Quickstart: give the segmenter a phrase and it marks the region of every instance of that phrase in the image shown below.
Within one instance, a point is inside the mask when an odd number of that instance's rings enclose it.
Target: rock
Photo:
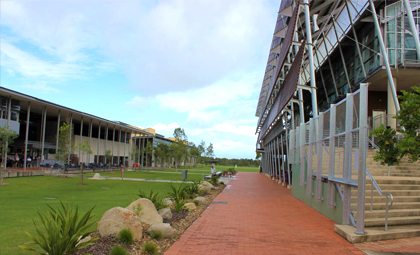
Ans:
[[[164,198],[164,202],[166,206],[170,206],[173,205],[173,202],[171,198]]]
[[[201,203],[199,204],[207,205],[207,199],[206,201],[205,197],[199,196],[195,198],[194,201],[198,201]]]
[[[212,184],[206,181],[204,181],[200,184],[206,186],[207,186],[211,188],[212,187],[214,187]]]
[[[171,220],[172,218],[172,213],[170,209],[168,208],[163,208],[165,209],[160,209],[158,212],[159,215],[165,220]]]
[[[115,207],[105,212],[98,224],[98,229],[101,236],[116,235],[118,234],[120,230],[126,228],[131,230],[135,239],[141,240],[143,231],[142,230],[142,226],[139,218],[136,214],[129,210],[121,207]]]
[[[140,198],[133,202],[127,207],[125,208],[133,212],[139,216],[141,222],[144,222],[150,225],[153,225],[159,223],[163,223],[163,219],[162,218],[158,213],[155,207],[151,201],[147,199],[143,198]]]
[[[199,188],[198,186],[199,190],[203,190],[207,192],[211,191],[214,186],[208,182],[207,181],[203,181],[199,186]]]
[[[193,203],[188,203],[184,204],[184,207],[190,210],[195,210],[196,209],[196,205]]]
[[[174,234],[174,230],[170,225],[169,223],[159,223],[151,226],[147,231],[147,232],[149,235],[153,233],[154,232],[158,231],[162,232],[163,236],[163,238],[173,238]]]
[[[95,173],[93,177],[91,178],[97,180],[99,179],[102,179],[99,173]]]

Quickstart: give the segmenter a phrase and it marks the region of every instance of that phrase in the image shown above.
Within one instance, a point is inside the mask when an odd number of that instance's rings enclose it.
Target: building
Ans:
[[[379,170],[371,174],[365,165],[371,154],[370,148],[375,146],[375,139],[369,138],[366,131],[382,124],[399,129],[394,116],[399,111],[399,103],[397,96],[401,90],[408,90],[415,85],[420,73],[419,13],[420,1],[416,0],[384,1],[362,0],[314,1],[282,0],[280,6],[256,112],[258,118],[257,131],[257,151],[262,153],[262,167],[265,174],[291,187],[293,195],[339,223],[354,225],[358,234],[364,234],[364,226],[383,226],[400,224],[387,220],[389,206],[377,216],[378,223],[373,223],[369,212],[365,212],[365,198],[366,183],[376,183],[375,174],[381,175]],[[392,199],[390,195],[384,193],[379,200]],[[420,218],[417,214],[415,219],[406,224],[419,223]],[[390,176],[389,183],[394,182]]]
[[[9,125],[10,128],[19,134],[18,138],[13,143],[9,145],[10,151],[8,156],[17,154],[21,157],[26,158],[32,158],[35,166],[47,162],[54,163],[54,156],[58,148],[58,141],[57,139],[58,131],[63,122],[67,122],[72,125],[73,129],[70,139],[73,146],[77,146],[77,144],[84,140],[88,140],[92,151],[92,155],[83,155],[78,149],[74,149],[70,157],[71,163],[78,164],[79,162],[103,164],[108,163],[115,166],[123,165],[128,166],[135,162],[144,164],[144,158],[147,153],[132,158],[130,154],[133,146],[137,146],[141,152],[147,142],[152,140],[155,135],[139,128],[121,122],[108,120],[46,101],[8,89],[0,87],[1,116],[0,123],[1,126]],[[110,150],[113,157],[108,161],[105,157],[105,150]],[[26,163],[21,167],[26,171]],[[44,155],[44,162],[42,162],[42,155]]]

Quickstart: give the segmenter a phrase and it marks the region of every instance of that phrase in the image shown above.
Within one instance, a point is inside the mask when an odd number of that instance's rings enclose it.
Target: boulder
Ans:
[[[151,226],[147,231],[147,232],[149,235],[153,233],[154,232],[158,231],[162,232],[163,236],[163,238],[173,238],[174,234],[174,230],[170,225],[169,223],[159,223]]]
[[[214,187],[212,184],[206,181],[204,181],[200,184],[206,186],[207,186],[211,188]]]
[[[165,209],[160,209],[158,212],[159,215],[165,220],[171,220],[172,218],[172,213],[170,209],[168,208],[163,208]]]
[[[99,179],[102,179],[99,173],[95,173],[93,177],[91,178],[97,180]]]
[[[126,228],[131,230],[135,239],[141,240],[143,231],[141,223],[139,218],[136,214],[129,210],[121,207],[115,207],[105,212],[98,224],[98,229],[101,236],[116,235],[123,229]]]
[[[196,200],[200,202],[200,204],[207,205],[207,201],[205,197],[199,196],[198,196],[193,200],[196,201]]]
[[[196,209],[196,205],[193,203],[188,203],[184,204],[184,207],[190,210],[195,210]]]
[[[207,192],[211,191],[214,186],[208,182],[207,181],[203,181],[199,186],[199,188],[198,186],[199,190],[205,190]]]
[[[127,207],[125,208],[133,212],[139,216],[141,222],[148,223],[146,224],[153,225],[159,223],[163,223],[163,219],[162,218],[158,213],[155,207],[151,201],[147,199],[143,198],[140,198],[133,202]]]
[[[173,202],[171,198],[164,198],[164,202],[166,206],[170,206],[173,205]]]

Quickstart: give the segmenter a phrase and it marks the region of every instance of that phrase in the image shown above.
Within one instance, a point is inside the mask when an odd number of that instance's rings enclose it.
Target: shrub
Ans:
[[[207,192],[203,189],[200,189],[198,192],[199,196],[204,196],[206,193]]]
[[[179,185],[177,188],[173,183],[170,183],[169,187],[171,188],[171,192],[168,193],[168,195],[176,201],[184,200],[186,197],[185,187],[183,185]]]
[[[218,181],[220,177],[221,176],[213,175],[210,180],[210,182],[213,186],[217,186],[218,185]]]
[[[157,254],[158,250],[158,248],[156,244],[151,242],[146,242],[148,243],[145,243],[143,247],[143,251],[153,255]]]
[[[127,251],[121,246],[119,245],[117,245],[113,247],[110,251],[110,255],[128,255]]]
[[[150,236],[154,239],[159,240],[163,238],[163,233],[160,231],[153,231]]]
[[[159,195],[159,192],[155,192],[152,190],[151,189],[150,194],[145,194],[147,193],[139,189],[139,194],[137,195],[141,198],[145,198],[150,200],[154,205],[157,211],[158,210],[159,210],[167,207],[163,197]]]
[[[224,185],[224,182],[222,181],[219,183],[222,185]]]
[[[44,251],[40,254],[58,255],[75,253],[78,249],[82,249],[97,240],[97,237],[86,242],[81,243],[79,242],[93,232],[88,231],[95,222],[96,224],[96,220],[92,220],[91,214],[94,208],[93,207],[80,217],[78,207],[75,210],[67,204],[61,202],[61,208],[55,209],[48,205],[49,209],[49,213],[38,212],[42,225],[45,230],[44,234],[33,219],[37,233],[36,237],[27,232],[26,233],[32,241],[30,243],[38,245]],[[34,249],[27,246],[18,246],[24,250],[38,252]]]
[[[124,244],[127,245],[129,245],[133,243],[133,233],[128,229],[123,229],[119,232],[118,237],[119,241]]]
[[[199,206],[200,205],[200,201],[196,200],[193,201],[196,206]]]
[[[184,200],[177,200],[179,201],[175,201],[174,208],[174,209],[176,212],[180,212],[183,208],[184,204]]]

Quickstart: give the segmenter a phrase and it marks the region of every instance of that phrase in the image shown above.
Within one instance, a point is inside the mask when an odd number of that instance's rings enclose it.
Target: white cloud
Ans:
[[[150,97],[145,97],[135,96],[134,98],[126,102],[126,105],[130,108],[134,109],[141,110],[148,108],[154,103],[154,99]]]
[[[180,127],[180,126],[178,123],[174,122],[167,125],[160,123],[159,123],[151,127],[156,130],[156,132],[165,136],[166,137],[172,137],[174,129]]]
[[[53,87],[46,84],[46,82],[37,82],[39,83],[31,84],[21,85],[20,87],[26,88],[31,90],[34,91],[42,93],[61,93],[62,91],[58,89]]]
[[[255,127],[253,126],[236,126],[230,123],[226,122],[224,123],[218,124],[215,126],[215,130],[221,132],[231,133],[236,134],[254,137],[255,135]]]

